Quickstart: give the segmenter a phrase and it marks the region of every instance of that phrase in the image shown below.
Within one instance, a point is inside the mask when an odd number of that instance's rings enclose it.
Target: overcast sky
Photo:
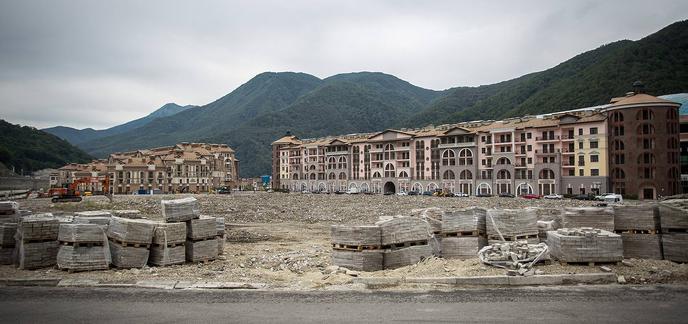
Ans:
[[[300,71],[322,78],[343,72],[378,71],[394,75],[419,86],[438,90],[458,86],[490,84],[551,67],[580,53],[620,39],[637,40],[673,22],[688,18],[688,1],[457,1],[299,1],[64,1],[0,0],[0,118],[38,128],[60,125],[76,127],[107,128],[145,115],[168,102],[203,105],[221,97],[259,73],[266,71]]]

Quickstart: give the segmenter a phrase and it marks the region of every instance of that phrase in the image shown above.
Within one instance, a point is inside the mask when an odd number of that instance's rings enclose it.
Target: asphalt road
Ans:
[[[166,322],[203,323],[273,323],[277,322],[306,323],[395,322],[421,323],[426,322],[541,322],[545,321],[568,322],[620,322],[685,323],[688,318],[688,286],[652,286],[642,287],[620,286],[566,287],[489,289],[413,292],[282,292],[260,291],[180,290],[78,288],[0,287],[0,323],[112,323],[161,323]]]

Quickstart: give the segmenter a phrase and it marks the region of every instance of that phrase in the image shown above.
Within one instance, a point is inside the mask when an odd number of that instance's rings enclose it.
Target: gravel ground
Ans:
[[[158,279],[257,282],[267,283],[272,289],[351,289],[352,276],[326,269],[330,264],[329,225],[338,223],[367,224],[374,222],[379,216],[408,214],[411,209],[432,207],[449,208],[462,208],[472,206],[505,208],[587,206],[595,203],[572,200],[527,200],[519,198],[457,198],[350,195],[331,195],[264,193],[243,193],[228,195],[195,195],[200,202],[203,214],[225,217],[227,224],[227,241],[224,254],[220,259],[206,263],[137,269],[68,273],[57,269],[19,270],[11,266],[0,266],[0,278],[53,277],[95,279],[115,283],[132,283],[139,280]],[[69,213],[74,211],[108,209],[139,209],[148,219],[161,220],[159,200],[173,198],[169,196],[115,196],[113,203],[102,197],[88,197],[81,203],[52,204],[48,199],[33,199],[20,202],[21,208],[38,212]],[[427,277],[497,275],[504,274],[503,270],[479,264],[477,259],[461,261],[432,258],[418,264],[398,269],[359,274],[366,276],[394,276]],[[688,264],[679,264],[663,260],[631,260],[627,264],[608,265],[616,274],[624,276],[628,283],[688,283]],[[599,267],[553,264],[536,266],[546,274],[600,272]]]

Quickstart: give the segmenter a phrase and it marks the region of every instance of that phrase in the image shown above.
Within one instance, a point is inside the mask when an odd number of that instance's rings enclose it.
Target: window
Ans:
[[[581,142],[579,142],[579,149],[583,149],[584,148],[584,144],[581,140]]]
[[[568,175],[571,176],[575,176],[575,170],[573,169],[569,169]]]
[[[532,159],[533,158],[529,157],[526,159],[528,160],[528,164],[532,164]]]
[[[481,142],[485,143],[484,142],[486,141],[486,137],[485,136],[481,136]]]
[[[598,133],[598,128],[596,127],[591,127],[590,130],[590,134],[594,134],[593,135]]]
[[[597,155],[591,155],[590,157],[590,161],[593,162],[599,162],[599,156]]]
[[[532,151],[532,145],[527,145],[527,150],[528,152]]]
[[[599,169],[591,169],[591,176],[599,176]]]
[[[578,130],[579,135],[583,135],[583,130],[584,129],[580,128]]]
[[[584,176],[584,169],[580,169],[579,172],[579,176],[582,176],[580,177]]]
[[[590,144],[590,148],[592,149],[596,149],[600,146],[599,145],[597,141],[591,141]]]
[[[525,135],[527,135],[527,139],[531,139],[532,138],[532,134],[529,132]]]

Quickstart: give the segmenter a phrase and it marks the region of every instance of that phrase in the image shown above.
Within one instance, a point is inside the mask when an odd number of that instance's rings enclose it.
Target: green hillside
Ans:
[[[0,162],[9,168],[13,167],[18,174],[21,169],[25,173],[35,171],[46,168],[58,168],[68,163],[73,162],[81,163],[90,161],[91,157],[89,155],[65,141],[55,136],[31,127],[11,124],[3,120],[0,120]]]

